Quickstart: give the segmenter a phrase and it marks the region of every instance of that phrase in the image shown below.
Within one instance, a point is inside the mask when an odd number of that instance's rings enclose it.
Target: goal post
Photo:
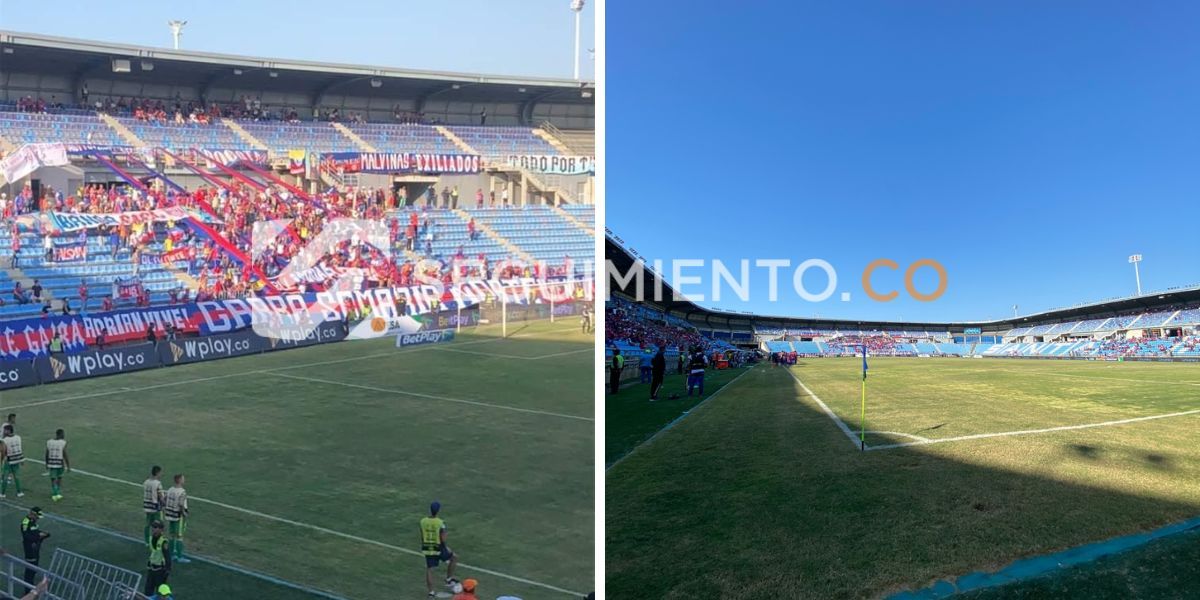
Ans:
[[[525,324],[542,321],[557,324],[572,318],[581,318],[587,308],[594,315],[594,300],[591,294],[591,280],[569,280],[565,281],[528,282],[495,287],[489,295],[479,305],[480,323],[499,324],[500,337],[507,338],[519,333]]]

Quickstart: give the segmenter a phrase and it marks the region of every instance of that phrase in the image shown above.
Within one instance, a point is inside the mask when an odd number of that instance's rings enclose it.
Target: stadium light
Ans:
[[[574,60],[574,80],[580,80],[580,33],[581,13],[585,4],[585,0],[571,0],[570,8],[575,14]]]
[[[381,87],[383,83],[381,79],[375,78],[370,79],[370,84],[372,88],[379,88]]]
[[[239,76],[243,74],[243,70],[241,69],[236,68],[232,70],[234,75],[239,75]]]
[[[168,25],[172,32],[174,49],[178,50],[180,46],[180,40],[183,27],[187,24],[187,20],[173,20],[168,21]]]
[[[1134,265],[1137,292],[1138,297],[1142,295],[1142,291],[1140,283],[1140,275],[1138,265],[1142,260],[1142,255],[1138,254],[1129,256],[1128,262]]]

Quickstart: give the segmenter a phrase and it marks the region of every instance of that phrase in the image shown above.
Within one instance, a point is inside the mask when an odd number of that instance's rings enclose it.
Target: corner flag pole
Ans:
[[[862,347],[862,355],[863,359],[862,370],[862,389],[860,431],[860,451],[865,451],[865,416],[866,394],[866,383],[868,367],[867,362],[867,349],[864,343]]]

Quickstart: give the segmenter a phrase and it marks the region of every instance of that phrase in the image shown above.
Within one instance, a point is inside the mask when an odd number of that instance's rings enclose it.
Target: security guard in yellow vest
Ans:
[[[453,577],[458,558],[456,554],[448,547],[446,540],[446,526],[444,520],[438,516],[441,508],[440,502],[434,501],[430,507],[430,516],[420,519],[420,526],[422,545],[422,553],[426,560],[426,580],[428,596],[435,597],[433,570],[438,567],[440,562],[447,562],[446,586],[451,586],[458,581]]]
[[[150,596],[163,584],[167,583],[171,567],[171,557],[168,548],[168,541],[163,530],[163,524],[160,520],[152,523],[152,533],[148,546],[149,550],[148,569],[143,595]]]
[[[619,348],[614,348],[613,353],[610,370],[611,379],[610,380],[610,394],[617,394],[619,389],[620,379],[625,359],[621,354]]]
[[[27,516],[22,519],[21,530],[25,561],[35,566],[39,565],[41,545],[51,535],[40,530],[38,522],[43,513],[40,508],[35,506],[31,508]],[[24,575],[24,581],[32,587],[37,573],[32,569],[26,568]]]

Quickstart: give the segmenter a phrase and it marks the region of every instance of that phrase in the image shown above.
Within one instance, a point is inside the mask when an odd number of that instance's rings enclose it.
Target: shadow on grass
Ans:
[[[994,440],[860,453],[849,440],[784,371],[760,366],[668,432],[609,470],[606,480],[606,577],[608,598],[879,598],[907,589],[921,589],[939,579],[1002,567],[1015,560],[1153,528],[1200,514],[1200,481],[1148,465],[1169,463],[1167,456],[1180,457],[1179,471],[1200,473],[1200,459],[1186,453],[1196,437],[1156,441],[1163,447],[1144,447],[1133,461],[1110,459],[1093,441],[1096,432],[1063,432],[1052,436]],[[1171,597],[1200,597],[1200,574],[1187,578]],[[1075,598],[1068,589],[1041,598]],[[1110,597],[1121,597],[1122,588],[1107,588]]]
[[[918,434],[928,432],[935,431],[949,424],[944,422],[933,426],[928,427],[912,432],[914,434]]]
[[[666,376],[657,401],[649,402],[649,384],[642,384],[635,381],[622,384],[616,394],[606,394],[605,464],[607,468],[619,461],[658,432],[702,402],[715,394],[745,370],[741,368],[710,372],[706,377],[704,394],[687,395],[686,375],[673,373]]]

